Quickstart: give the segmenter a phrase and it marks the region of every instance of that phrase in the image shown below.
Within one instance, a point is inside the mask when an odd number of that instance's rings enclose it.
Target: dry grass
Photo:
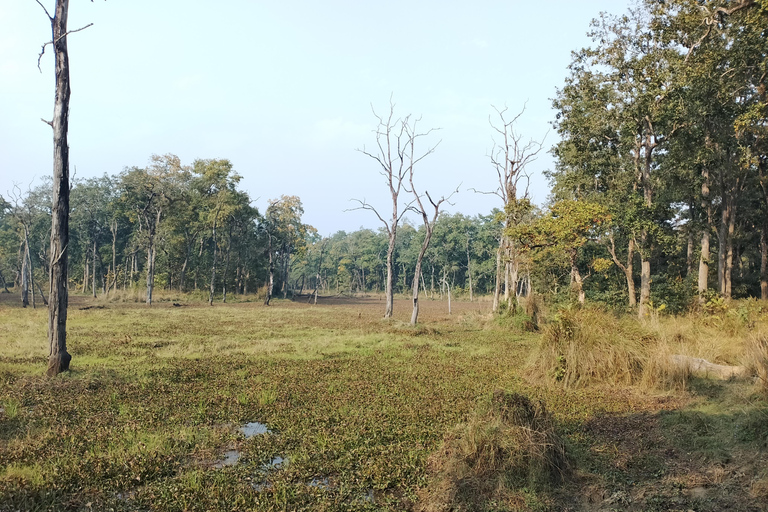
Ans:
[[[520,489],[539,490],[561,483],[569,472],[570,466],[563,443],[556,433],[551,420],[542,402],[535,402],[523,395],[496,390],[469,421],[456,427],[446,435],[442,447],[429,459],[429,467],[434,476],[428,488],[423,491],[418,509],[425,512],[476,510],[517,510],[523,500]]]
[[[545,328],[538,348],[535,352],[529,365],[529,374],[534,380],[560,383],[566,387],[576,387],[599,383],[629,385],[637,383],[648,358],[647,346],[656,343],[654,335],[631,318],[614,316],[601,310],[590,308],[562,310]]]
[[[747,344],[746,353],[746,365],[751,374],[756,375],[756,385],[764,395],[768,395],[768,336],[762,332],[750,334]]]
[[[578,308],[562,310],[544,329],[540,344],[529,362],[528,375],[534,382],[558,383],[566,387],[581,387],[598,384],[609,385],[637,385],[650,389],[685,389],[691,376],[690,369],[675,362],[672,355],[681,355],[704,359],[715,364],[747,366],[747,375],[755,376],[765,392],[768,386],[768,320],[764,315],[753,313],[756,308],[748,301],[744,304],[735,303],[717,315],[700,314],[681,317],[658,317],[641,322],[630,316],[619,317],[597,308]]]

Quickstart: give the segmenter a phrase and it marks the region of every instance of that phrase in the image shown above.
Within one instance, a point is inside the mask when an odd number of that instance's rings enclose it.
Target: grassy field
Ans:
[[[524,333],[514,320],[489,316],[489,303],[454,302],[450,317],[445,302],[423,301],[420,326],[408,326],[409,302],[396,301],[396,320],[382,321],[383,303],[379,298],[325,299],[315,306],[300,302],[201,304],[180,296],[151,306],[73,297],[69,317],[69,348],[73,356],[72,371],[46,380],[46,310],[21,309],[7,294],[0,301],[0,510],[450,510],[742,510],[768,510],[768,407],[763,390],[750,379],[722,381],[691,377],[674,386],[655,386],[641,379],[578,379],[566,387],[559,372],[537,371],[536,354],[564,321],[554,314],[542,333]],[[456,470],[458,463],[447,459],[464,450],[463,469],[487,474],[509,446],[487,451],[473,426],[487,424],[490,437],[505,434],[504,414],[487,413],[499,396],[517,398],[547,412],[545,423],[568,455],[562,483],[503,476],[504,491],[486,489]],[[626,329],[643,354],[661,348],[726,364],[742,364],[750,356],[749,345],[768,325],[761,306],[749,306],[748,313],[723,311],[698,318],[658,318]],[[614,337],[628,322],[600,313]],[[255,421],[270,431],[246,438],[240,429]],[[530,465],[533,455],[525,455],[517,462]]]

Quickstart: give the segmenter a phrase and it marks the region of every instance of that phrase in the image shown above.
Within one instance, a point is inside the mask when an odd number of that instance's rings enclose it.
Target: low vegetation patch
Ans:
[[[571,469],[563,442],[556,432],[551,418],[542,402],[533,400],[524,395],[497,390],[481,404],[470,420],[457,426],[447,434],[441,447],[429,460],[429,467],[434,476],[429,486],[423,492],[419,510],[426,512],[500,510],[517,510],[525,500],[524,490],[540,491],[562,482]]]

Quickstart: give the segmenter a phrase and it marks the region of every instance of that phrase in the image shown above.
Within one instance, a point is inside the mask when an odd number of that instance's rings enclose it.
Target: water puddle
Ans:
[[[247,438],[249,438],[258,435],[268,434],[272,432],[266,425],[258,422],[249,422],[239,429],[240,433],[241,433]]]
[[[331,483],[329,478],[325,477],[320,478],[316,477],[311,480],[307,485],[310,487],[313,487],[321,489],[330,489],[334,487]]]
[[[236,450],[228,450],[224,455],[224,459],[214,464],[214,469],[221,469],[225,467],[233,466],[237,464],[241,456],[240,452]]]

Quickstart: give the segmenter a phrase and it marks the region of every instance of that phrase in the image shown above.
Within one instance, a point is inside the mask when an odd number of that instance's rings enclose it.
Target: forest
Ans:
[[[556,166],[546,174],[553,189],[547,204],[537,206],[528,201],[525,164],[542,148],[519,132],[506,111],[495,111],[489,130],[496,142],[486,172],[499,174],[499,208],[475,217],[440,212],[423,261],[422,291],[432,297],[451,292],[472,299],[475,295],[502,294],[513,308],[518,296],[536,293],[552,301],[589,300],[645,315],[652,308],[678,313],[706,300],[754,297],[768,299],[768,111],[766,91],[766,22],[764,9],[754,2],[729,3],[715,9],[703,24],[699,2],[644,2],[623,15],[602,14],[590,28],[594,45],[573,52],[568,76],[552,100],[557,113],[553,126],[560,138],[552,149]],[[71,188],[70,290],[99,295],[143,286],[148,304],[155,288],[184,291],[206,291],[210,302],[269,288],[282,297],[296,293],[349,294],[386,290],[388,227],[322,236],[302,221],[302,199],[288,195],[272,199],[264,212],[256,211],[247,192],[237,188],[240,177],[229,161],[200,159],[188,164],[170,155],[152,155],[148,165],[97,178],[75,180]],[[15,287],[25,305],[43,298],[48,287],[51,183],[45,182],[8,190],[0,200],[0,286]],[[391,269],[394,292],[410,292],[427,225],[405,222],[397,232]],[[390,118],[380,120],[379,132],[394,142],[396,126],[412,150],[418,136],[408,117]],[[398,164],[418,176],[418,160],[411,151],[387,163],[391,172]],[[401,193],[400,206],[425,214]],[[399,175],[400,184],[407,188],[407,175]],[[358,211],[362,221],[377,220]]]

